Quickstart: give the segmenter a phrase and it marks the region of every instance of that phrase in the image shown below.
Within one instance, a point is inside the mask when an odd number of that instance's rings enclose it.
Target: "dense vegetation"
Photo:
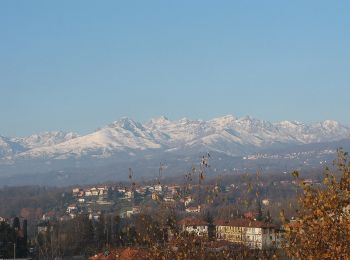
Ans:
[[[326,169],[322,187],[314,187],[306,184],[301,181],[297,172],[294,173],[295,177],[300,180],[300,185],[303,190],[302,195],[298,198],[299,205],[296,219],[286,224],[286,236],[287,242],[285,247],[290,255],[298,259],[348,259],[350,256],[350,164],[348,154],[340,150],[338,155],[338,159],[334,162],[334,167]]]
[[[23,220],[22,227],[19,218],[15,217],[12,226],[7,223],[3,222],[0,223],[0,258],[4,258],[27,257],[27,239],[28,241],[27,232],[27,222]]]
[[[208,205],[197,217],[204,219],[209,223],[213,223],[214,218],[231,218],[242,217],[243,213],[250,210],[258,212],[257,219],[283,224],[286,239],[283,250],[252,250],[242,246],[230,247],[217,251],[209,249],[216,241],[214,232],[209,232],[207,239],[180,232],[177,221],[186,215],[175,204],[171,206],[161,201],[142,201],[143,207],[141,213],[128,218],[120,218],[120,212],[102,212],[98,220],[89,218],[88,214],[81,214],[72,219],[61,220],[52,220],[46,223],[44,232],[33,232],[30,239],[40,259],[53,259],[60,256],[80,255],[86,257],[102,252],[108,252],[112,249],[131,247],[144,249],[144,255],[151,259],[157,258],[176,259],[179,255],[181,259],[193,259],[197,258],[220,259],[228,258],[237,259],[285,257],[284,252],[297,259],[345,259],[350,256],[350,205],[350,165],[347,153],[340,150],[338,158],[331,169],[327,168],[322,179],[322,174],[309,173],[301,177],[297,171],[292,174],[250,174],[214,177],[206,176],[204,169],[187,173],[184,179],[176,181],[181,184],[183,193],[178,196],[191,194],[194,199]],[[35,187],[6,187],[0,190],[1,214],[6,217],[24,214],[31,216],[29,208],[45,210],[64,211],[64,206],[71,202],[72,196],[67,189]],[[16,224],[10,225],[2,222],[0,229],[1,256],[12,257],[11,245],[17,241],[17,245],[22,244],[17,253],[24,255],[23,232],[21,237]],[[273,198],[270,204],[262,207],[261,202],[263,198]],[[130,175],[130,183],[124,183],[134,189],[137,184]],[[157,182],[174,183],[174,180],[161,179],[159,175]],[[235,189],[224,191],[228,184],[234,185]],[[35,227],[35,219],[28,222]],[[311,183],[305,179],[313,179]]]

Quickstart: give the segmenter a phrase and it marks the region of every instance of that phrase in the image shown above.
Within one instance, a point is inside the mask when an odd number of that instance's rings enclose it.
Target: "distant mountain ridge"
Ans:
[[[75,133],[55,132],[47,132],[26,137],[16,138],[11,138],[0,136],[0,163],[25,159],[56,159],[61,160],[79,158],[107,158],[117,154],[123,153],[127,156],[133,156],[139,152],[144,154],[148,152],[185,153],[207,151],[213,151],[232,156],[238,156],[275,146],[332,142],[350,138],[350,127],[343,125],[336,121],[328,120],[312,124],[306,124],[295,121],[285,121],[274,123],[253,118],[248,116],[239,118],[232,115],[229,115],[208,120],[192,120],[185,118],[173,121],[163,117],[153,119],[143,124],[128,118],[123,118],[92,133],[81,136]]]
[[[26,137],[8,137],[0,136],[0,185],[26,185],[31,184],[54,185],[70,185],[76,183],[97,183],[103,181],[128,179],[126,174],[131,166],[139,178],[153,178],[154,174],[158,173],[159,162],[166,163],[168,176],[174,176],[182,174],[198,164],[199,158],[209,152],[211,156],[212,169],[210,174],[243,172],[261,170],[268,172],[279,172],[297,168],[316,169],[335,158],[337,148],[343,146],[350,150],[350,127],[331,120],[310,124],[293,121],[285,121],[274,123],[253,118],[248,116],[239,118],[230,115],[207,120],[193,120],[185,118],[178,120],[170,120],[165,117],[155,118],[143,124],[128,118],[123,118],[88,134],[80,136],[75,133],[68,133],[60,131],[36,134]]]
[[[39,147],[51,146],[73,139],[79,136],[78,134],[72,132],[68,133],[61,131],[54,131],[50,132],[45,132],[25,137],[16,137],[12,138],[0,136],[0,159],[4,157],[12,157],[23,152]]]

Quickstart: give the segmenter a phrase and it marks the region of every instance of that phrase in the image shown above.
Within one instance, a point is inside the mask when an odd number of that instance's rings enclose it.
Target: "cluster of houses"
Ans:
[[[194,234],[201,237],[209,237],[210,228],[212,228],[216,239],[246,246],[252,249],[269,249],[275,247],[280,248],[283,237],[283,231],[275,225],[273,224],[246,218],[225,220],[217,220],[210,224],[206,221],[198,218],[188,217],[183,219],[178,223],[182,231]]]
[[[99,212],[94,212],[90,210],[95,205],[103,205],[112,207],[115,203],[120,204],[124,201],[128,201],[131,202],[138,198],[142,200],[149,199],[156,201],[162,201],[169,204],[176,203],[182,204],[183,210],[187,213],[191,213],[193,214],[202,212],[201,206],[194,200],[192,195],[183,196],[179,196],[181,192],[181,187],[175,184],[171,185],[163,185],[157,184],[152,186],[148,185],[135,187],[115,186],[100,186],[84,188],[73,188],[72,191],[73,202],[66,206],[66,214],[71,218],[75,218],[77,214],[82,213],[82,209],[89,209],[87,211],[90,215],[90,219],[98,220]],[[121,211],[120,216],[122,217],[129,217],[132,215],[140,213],[140,207],[129,203],[130,205]],[[231,189],[234,188],[230,186],[227,188]]]
[[[281,232],[275,225],[268,223],[254,220],[254,216],[246,216],[242,219],[218,220],[210,224],[203,220],[196,217],[202,210],[201,206],[190,194],[186,196],[180,196],[182,188],[178,185],[162,185],[158,184],[151,186],[128,187],[116,186],[107,186],[83,188],[73,188],[72,191],[73,202],[66,206],[66,218],[74,218],[85,210],[85,213],[89,213],[89,218],[98,221],[101,214],[101,210],[96,210],[96,205],[101,207],[104,206],[107,208],[122,204],[126,202],[124,209],[120,211],[120,217],[127,218],[133,215],[140,213],[141,209],[140,204],[134,203],[135,198],[147,199],[169,203],[180,203],[183,210],[191,216],[180,221],[179,224],[182,230],[203,237],[207,237],[210,232],[210,229],[214,229],[216,239],[245,245],[251,248],[265,249],[274,246],[278,246],[280,243]],[[236,186],[232,184],[226,187],[225,191],[236,189]],[[50,212],[43,215],[43,220],[50,220]],[[271,202],[267,199],[263,199],[262,204],[266,206]]]
[[[202,205],[195,201],[191,193],[186,196],[180,195],[182,191],[180,186],[175,184],[171,185],[165,185],[157,184],[152,186],[148,185],[135,187],[115,186],[107,186],[84,188],[75,188],[72,190],[72,194],[76,201],[66,207],[66,213],[73,218],[80,212],[79,208],[86,206],[89,208],[95,204],[102,205],[111,206],[116,203],[120,204],[123,200],[131,202],[137,198],[140,200],[150,199],[156,201],[162,201],[170,204],[175,203],[179,203],[185,212],[189,214],[194,214],[199,213],[203,210]],[[134,214],[138,214],[140,211],[140,207],[133,205],[128,207],[121,211],[121,217],[128,217]],[[230,184],[223,188],[227,192],[237,189],[238,185]],[[261,201],[263,205],[267,206],[269,202],[268,198]],[[196,185],[192,185],[191,189],[196,189]],[[219,190],[217,185],[213,188]],[[98,216],[92,216],[92,218],[98,218]]]
[[[0,216],[0,223],[2,222],[6,222],[8,221],[4,218]]]
[[[168,186],[159,184],[152,186],[128,187],[117,187],[113,186],[109,187],[105,186],[101,187],[84,188],[73,188],[72,192],[73,196],[77,198],[86,199],[96,197],[107,197],[109,192],[114,193],[118,193],[120,197],[124,197],[126,199],[133,199],[136,194],[141,196],[145,196],[149,195],[155,200],[160,198],[166,201],[174,201],[174,197],[178,192],[181,186],[176,185],[172,185]]]
[[[108,187],[104,186],[105,187],[100,187],[84,188],[86,189],[80,188],[73,188],[72,193],[74,197],[82,198],[86,197],[97,196],[107,196],[108,192]]]
[[[153,186],[145,185],[147,186],[131,187],[119,187],[113,186],[109,187],[105,186],[104,187],[80,188],[74,188],[72,191],[73,197],[79,198],[77,200],[83,202],[89,199],[100,197],[107,198],[109,193],[117,193],[119,198],[123,198],[129,200],[135,199],[135,196],[144,197],[150,196],[154,200],[162,200],[166,202],[174,202],[176,196],[179,192],[181,186],[175,185],[162,185],[158,184]]]
[[[148,198],[156,201],[160,200],[169,203],[174,203],[179,192],[180,186],[176,185],[162,185],[158,184],[151,186],[128,187],[122,186],[107,186],[83,188],[73,188],[72,191],[73,202],[66,207],[66,214],[71,218],[75,218],[77,214],[82,213],[84,208],[89,213],[90,219],[98,220],[99,216],[99,211],[96,212],[92,210],[96,205],[101,206],[112,207],[117,204],[121,205],[124,202],[134,202],[137,197],[141,201]],[[121,209],[120,216],[122,217],[129,217],[132,215],[140,213],[140,207],[131,203],[126,205],[128,205]]]

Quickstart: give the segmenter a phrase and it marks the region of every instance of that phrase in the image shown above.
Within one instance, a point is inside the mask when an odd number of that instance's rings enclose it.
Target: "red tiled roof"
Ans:
[[[297,229],[302,227],[302,223],[298,221],[292,221],[284,226],[286,227],[284,228],[291,229]]]
[[[275,228],[277,227],[273,224],[267,223],[260,221],[256,221],[248,219],[231,219],[229,220],[218,220],[213,223],[217,226],[225,226],[244,227],[265,228]]]
[[[178,222],[179,225],[192,226],[204,226],[208,225],[208,222],[205,221],[201,219],[192,217],[188,217],[183,219]]]
[[[247,218],[253,219],[257,217],[258,216],[258,212],[254,212],[250,211],[245,213],[244,212],[244,217]]]
[[[113,260],[117,259],[124,260],[130,260],[145,259],[145,258],[149,252],[147,250],[138,248],[131,248],[127,247],[129,248],[123,248],[111,250],[108,255],[103,254],[105,253],[100,253],[96,255],[89,258],[89,260]]]
[[[52,217],[56,215],[56,212],[51,210],[52,211],[50,211],[44,214],[47,216]]]

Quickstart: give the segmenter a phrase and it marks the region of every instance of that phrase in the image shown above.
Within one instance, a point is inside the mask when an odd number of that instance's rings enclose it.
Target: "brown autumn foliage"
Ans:
[[[350,259],[350,167],[349,156],[341,148],[338,152],[338,157],[332,169],[326,169],[322,187],[316,187],[306,184],[299,178],[299,174],[295,171],[293,174],[299,182],[303,192],[299,199],[299,207],[296,220],[286,224],[286,242],[285,247],[287,252],[292,258],[299,259]]]

